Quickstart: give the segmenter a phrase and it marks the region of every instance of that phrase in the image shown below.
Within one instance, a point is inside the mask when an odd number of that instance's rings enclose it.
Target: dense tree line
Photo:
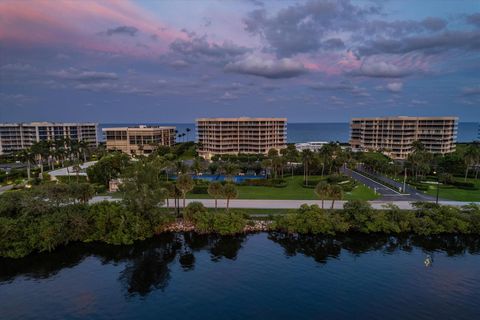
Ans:
[[[450,206],[442,206],[431,203],[415,203],[415,210],[401,210],[393,204],[382,210],[374,210],[366,201],[354,200],[346,203],[343,210],[325,210],[316,205],[303,205],[298,211],[284,215],[279,215],[274,221],[272,228],[290,233],[319,234],[334,235],[338,233],[354,232],[365,233],[384,233],[388,234],[411,233],[421,235],[444,234],[480,234],[480,206],[472,204],[461,208]]]

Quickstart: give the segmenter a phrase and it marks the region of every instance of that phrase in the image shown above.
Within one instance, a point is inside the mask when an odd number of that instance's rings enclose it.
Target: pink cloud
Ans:
[[[160,22],[149,13],[128,1],[98,0],[66,1],[46,1],[38,0],[36,1],[5,1],[0,4],[0,40],[28,45],[36,44],[47,45],[64,45],[99,51],[118,52],[136,55],[149,55],[161,53],[166,51],[170,42],[177,38],[186,38],[182,32],[169,29],[167,25]],[[129,42],[115,37],[99,36],[98,33],[119,26],[133,26],[140,30],[139,36]],[[137,41],[148,41],[152,35],[156,35],[157,41],[148,43],[150,50],[137,46]]]

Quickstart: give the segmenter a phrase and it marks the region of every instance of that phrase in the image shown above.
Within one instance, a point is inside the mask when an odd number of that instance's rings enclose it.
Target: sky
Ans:
[[[0,122],[51,121],[88,121],[108,123],[192,123],[197,117],[268,116],[287,117],[289,122],[348,122],[351,117],[407,115],[416,116],[458,116],[461,122],[480,122],[480,0],[350,1],[346,0],[278,1],[246,0],[158,1],[84,0],[80,1],[46,0],[0,0]]]

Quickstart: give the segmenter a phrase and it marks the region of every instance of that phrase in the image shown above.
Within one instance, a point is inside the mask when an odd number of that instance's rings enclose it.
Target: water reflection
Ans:
[[[293,234],[288,234],[276,232],[269,233],[269,239],[280,245],[284,249],[287,256],[293,256],[297,254],[301,254],[312,258],[319,263],[327,263],[329,259],[334,259],[338,258],[343,250],[355,255],[360,255],[372,251],[379,251],[388,254],[395,252],[399,250],[407,252],[412,251],[414,247],[418,247],[427,254],[437,251],[445,252],[449,256],[463,255],[464,253],[476,254],[480,253],[480,237],[476,236],[456,235],[450,235],[432,236],[428,237],[408,235],[392,236],[381,234],[357,234],[339,235],[334,238],[322,236]]]
[[[161,234],[152,239],[136,243],[130,246],[111,246],[99,243],[89,244],[76,243],[49,253],[36,254],[20,259],[0,259],[0,284],[11,281],[20,276],[35,279],[49,278],[66,268],[75,267],[87,257],[93,256],[100,260],[102,264],[125,264],[124,268],[120,273],[119,280],[122,284],[127,296],[146,296],[153,290],[164,290],[168,285],[170,278],[170,266],[177,258],[184,271],[190,271],[194,270],[196,260],[194,252],[205,251],[209,252],[212,261],[219,262],[223,258],[235,260],[246,238],[246,235],[224,237],[217,235],[200,235],[193,233]]]
[[[18,260],[0,259],[0,286],[21,276],[34,279],[50,278],[65,268],[72,268],[88,257],[95,257],[104,264],[118,265],[121,269],[119,279],[126,296],[146,296],[154,290],[165,290],[170,282],[172,264],[177,261],[184,272],[193,272],[200,253],[208,253],[212,262],[219,262],[224,259],[235,260],[249,236],[244,235],[225,237],[217,235],[200,235],[193,233],[162,234],[152,239],[136,243],[130,246],[112,246],[96,243],[83,244],[81,243],[71,244],[66,248],[62,248],[50,253],[37,254]],[[416,247],[422,249],[426,254],[441,250],[450,256],[462,255],[466,253],[475,254],[480,253],[480,238],[472,236],[441,236],[423,237],[407,235],[393,237],[375,234],[369,235],[352,234],[329,237],[306,235],[289,235],[282,233],[273,232],[268,234],[268,239],[281,246],[288,257],[299,254],[311,257],[320,264],[327,264],[329,260],[338,258],[343,251],[356,255],[360,255],[372,251],[380,251],[387,254],[399,251],[411,251]]]

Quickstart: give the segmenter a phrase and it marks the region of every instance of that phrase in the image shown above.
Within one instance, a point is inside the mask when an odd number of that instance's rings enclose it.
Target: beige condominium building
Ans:
[[[44,122],[32,122],[30,123],[6,123],[0,124],[0,154],[14,153],[26,148],[30,147],[35,143],[41,141],[52,141],[64,138],[68,138],[74,141],[87,141],[91,147],[98,146],[98,136],[97,131],[98,127],[98,123],[66,123]]]
[[[111,151],[116,150],[121,151],[130,155],[134,155],[149,154],[159,146],[171,146],[175,144],[176,128],[174,127],[166,127],[141,125],[137,127],[128,127],[106,128],[102,129],[105,135],[107,150]]]
[[[275,149],[279,150],[285,148],[287,141],[286,134],[287,118],[255,118],[242,117],[238,118],[203,118],[197,119],[197,133],[199,145],[199,155],[209,160],[213,155],[232,154],[246,153],[251,154],[267,153],[271,149]]]
[[[399,116],[397,117],[371,118],[353,118],[351,121],[351,135],[350,144],[353,149],[382,151],[393,159],[406,159],[408,155],[412,152],[412,143],[419,140],[425,147],[427,151],[439,154],[447,154],[455,151],[455,147],[458,121],[458,117],[415,117]]]

